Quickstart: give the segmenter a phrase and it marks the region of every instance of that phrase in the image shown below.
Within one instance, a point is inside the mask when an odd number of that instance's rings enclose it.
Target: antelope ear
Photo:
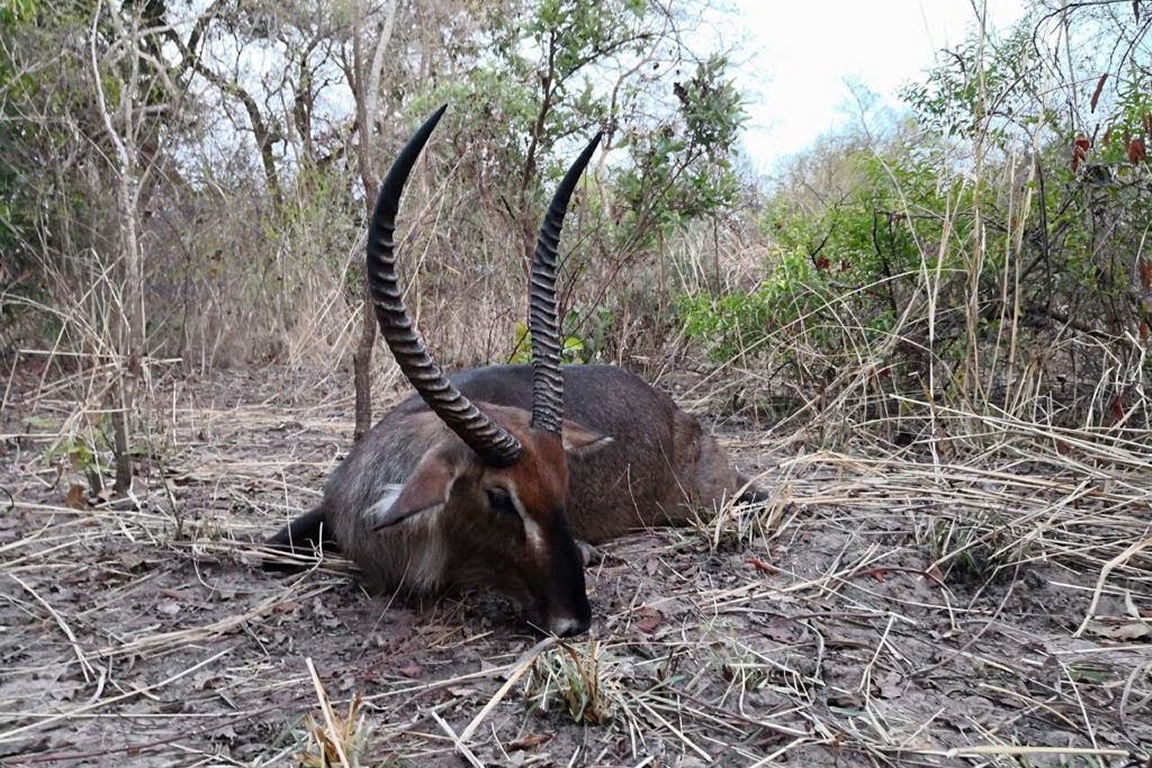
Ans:
[[[612,442],[612,437],[593,431],[576,422],[566,419],[562,420],[562,439],[565,452],[570,455],[583,456],[593,453]]]
[[[429,452],[423,457],[402,487],[396,492],[386,494],[368,512],[374,519],[374,528],[377,530],[394,525],[414,515],[443,505],[447,500],[458,473],[455,467],[443,458]]]

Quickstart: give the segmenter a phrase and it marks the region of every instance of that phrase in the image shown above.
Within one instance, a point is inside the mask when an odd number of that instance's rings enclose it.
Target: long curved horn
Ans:
[[[417,158],[447,107],[445,104],[429,117],[408,142],[394,161],[381,186],[373,217],[368,230],[366,265],[369,286],[381,332],[405,376],[431,409],[450,428],[487,463],[496,466],[510,466],[519,459],[523,448],[516,438],[482,413],[452,385],[430,355],[416,332],[405,308],[395,266],[394,243],[395,219],[404,185]]]
[[[589,143],[567,172],[555,193],[540,228],[531,268],[529,327],[531,335],[533,375],[533,394],[532,427],[548,432],[560,434],[563,409],[563,379],[560,365],[561,343],[555,295],[557,250],[563,222],[573,191],[602,137],[601,131]]]

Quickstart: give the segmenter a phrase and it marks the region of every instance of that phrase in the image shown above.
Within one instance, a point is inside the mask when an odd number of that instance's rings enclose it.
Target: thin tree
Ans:
[[[358,4],[353,34],[352,59],[346,73],[354,96],[359,140],[356,146],[357,165],[364,191],[366,215],[371,218],[379,180],[373,157],[373,147],[376,137],[376,123],[379,112],[379,93],[385,53],[392,38],[397,8],[396,0],[389,0],[378,14],[371,12],[365,3]],[[355,401],[354,440],[358,440],[371,428],[372,414],[371,391],[371,364],[376,335],[376,319],[365,279],[363,289],[360,337],[353,358]],[[369,53],[367,41],[369,30],[376,41]],[[374,19],[380,19],[370,31],[369,26]]]

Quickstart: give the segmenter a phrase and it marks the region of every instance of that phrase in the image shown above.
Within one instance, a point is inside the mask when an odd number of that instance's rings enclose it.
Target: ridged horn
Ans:
[[[396,158],[381,186],[372,220],[369,226],[366,253],[366,268],[370,291],[381,333],[405,376],[434,413],[487,463],[496,466],[510,466],[518,460],[523,448],[516,438],[477,409],[447,378],[431,356],[414,328],[402,299],[402,292],[396,271],[394,233],[399,201],[410,172],[427,141],[446,109],[445,104],[431,115],[411,138]]]
[[[533,391],[532,427],[543,431],[560,434],[563,411],[563,379],[560,365],[561,345],[556,299],[556,266],[559,240],[564,219],[573,191],[602,137],[601,131],[589,143],[567,172],[554,194],[539,231],[531,269],[529,320],[532,347]]]

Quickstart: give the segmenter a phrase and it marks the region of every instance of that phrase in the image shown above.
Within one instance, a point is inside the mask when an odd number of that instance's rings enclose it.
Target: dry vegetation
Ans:
[[[857,438],[836,454],[815,448],[808,433],[728,418],[721,427],[738,462],[775,495],[765,508],[730,507],[693,529],[653,531],[611,544],[589,580],[596,621],[590,637],[562,642],[526,637],[509,606],[489,594],[453,595],[429,606],[411,606],[360,591],[351,566],[333,559],[295,576],[263,572],[259,538],[314,501],[325,474],[350,443],[349,402],[334,381],[278,369],[195,378],[161,375],[151,388],[150,437],[158,451],[139,471],[132,498],[106,503],[84,498],[85,479],[61,449],[65,424],[92,418],[65,395],[82,389],[87,373],[52,381],[27,364],[12,369],[5,391],[0,481],[4,491],[0,752],[4,765],[584,765],[588,766],[823,765],[1147,765],[1152,738],[1149,606],[1152,602],[1152,476],[1147,472],[1149,444],[971,414],[944,414],[981,432],[982,452],[942,441],[934,454]],[[659,378],[707,415],[718,416],[707,382],[683,373]],[[764,383],[730,369],[722,378],[750,389]]]

